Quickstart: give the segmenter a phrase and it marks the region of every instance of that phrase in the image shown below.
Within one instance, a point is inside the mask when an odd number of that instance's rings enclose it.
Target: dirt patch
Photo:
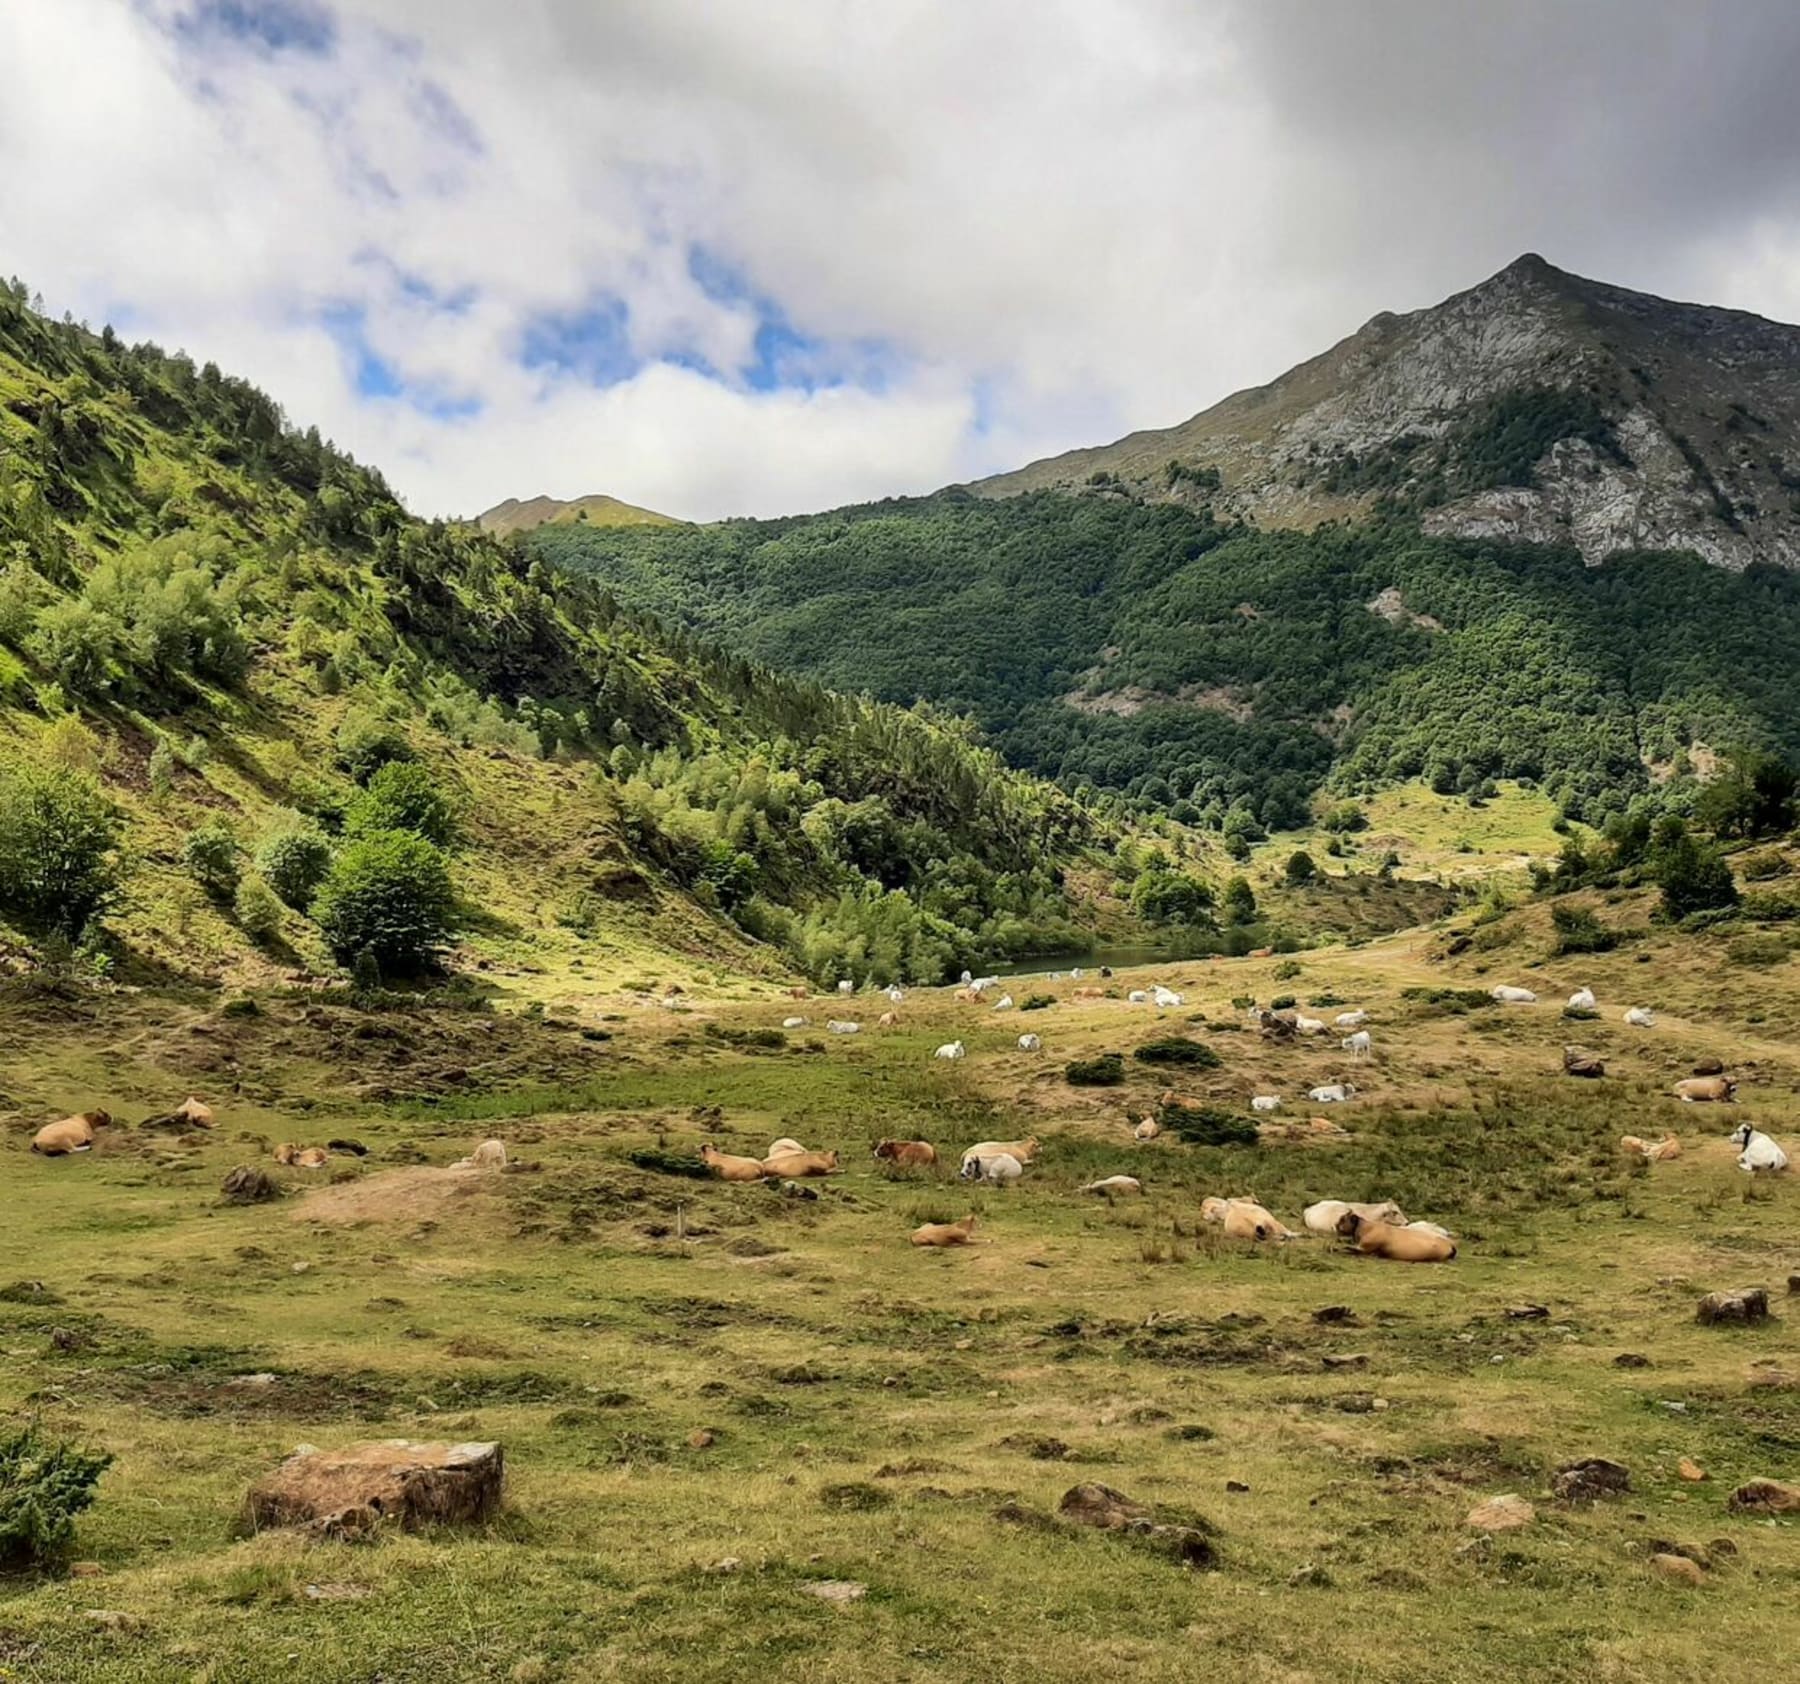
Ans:
[[[306,1194],[291,1213],[291,1219],[334,1226],[349,1226],[367,1222],[410,1223],[441,1219],[457,1206],[469,1211],[484,1208],[495,1177],[482,1171],[420,1166],[383,1171],[350,1182],[318,1188]]]

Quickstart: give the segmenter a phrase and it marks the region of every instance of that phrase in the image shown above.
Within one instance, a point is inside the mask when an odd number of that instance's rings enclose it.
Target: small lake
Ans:
[[[1166,949],[1143,947],[1098,947],[1088,952],[1076,954],[1025,956],[1007,960],[989,961],[973,968],[973,974],[1000,977],[1028,977],[1067,972],[1080,966],[1085,976],[1095,976],[1103,965],[1115,969],[1177,962],[1176,955]]]

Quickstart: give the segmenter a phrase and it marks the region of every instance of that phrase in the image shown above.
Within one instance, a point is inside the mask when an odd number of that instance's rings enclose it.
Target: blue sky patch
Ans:
[[[632,349],[629,333],[629,310],[623,299],[608,293],[597,293],[585,306],[569,312],[543,312],[526,321],[521,337],[519,359],[523,367],[575,376],[599,387],[611,386],[630,378],[642,368],[644,362]]]
[[[463,420],[481,414],[486,402],[477,394],[450,392],[432,382],[410,382],[396,365],[379,354],[367,340],[365,311],[359,304],[335,304],[321,313],[320,320],[345,357],[357,395],[368,399],[397,401],[435,420]]]
[[[322,57],[331,52],[337,41],[337,23],[331,10],[313,0],[198,0],[194,7],[175,22],[175,34],[186,39],[224,38],[270,53],[293,51]]]

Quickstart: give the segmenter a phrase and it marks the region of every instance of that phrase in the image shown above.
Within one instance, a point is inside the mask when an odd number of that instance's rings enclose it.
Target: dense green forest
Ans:
[[[1539,782],[1573,816],[1597,824],[1647,793],[1680,810],[1698,789],[1687,773],[1694,745],[1800,752],[1800,695],[1788,680],[1800,659],[1800,576],[1771,566],[1733,575],[1686,554],[1628,554],[1589,569],[1574,550],[1428,537],[1403,510],[1367,525],[1291,533],[1219,525],[1208,512],[1139,502],[1102,489],[991,500],[954,492],[797,518],[640,532],[545,528],[531,537],[532,552],[562,572],[599,578],[624,602],[669,617],[756,659],[896,703],[923,697],[970,716],[1013,765],[1199,823],[1254,822],[1271,829],[1302,823],[1322,786],[1347,795],[1387,780],[1424,776],[1442,791],[1475,793],[1502,776]],[[1521,473],[1520,417],[1495,414],[1482,439],[1502,471]],[[1557,426],[1580,431],[1592,418],[1574,413]]]
[[[624,606],[609,588],[468,528],[410,518],[377,472],[287,422],[271,398],[209,365],[42,316],[18,282],[0,288],[0,721],[12,778],[0,795],[0,928],[94,941],[115,890],[60,898],[19,864],[54,831],[196,880],[247,941],[319,943],[344,965],[428,962],[455,934],[444,885],[465,880],[484,848],[488,875],[530,906],[554,897],[558,923],[577,931],[608,920],[609,898],[678,893],[735,930],[774,942],[815,977],[936,979],[977,958],[1079,944],[1083,911],[1064,882],[1067,867],[1116,841],[1105,821],[1054,787],[1008,769],[958,720],[841,695]],[[556,771],[560,782],[528,783],[530,816],[480,797],[495,761]],[[551,833],[594,857],[545,863]],[[449,793],[460,787],[473,824],[456,824]],[[495,913],[466,903],[457,915],[465,927]],[[419,777],[382,776],[383,767],[417,762]]]

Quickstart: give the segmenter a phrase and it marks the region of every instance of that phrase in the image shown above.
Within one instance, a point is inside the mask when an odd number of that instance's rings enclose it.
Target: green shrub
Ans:
[[[1738,871],[1746,881],[1757,882],[1765,881],[1788,874],[1791,868],[1785,856],[1778,849],[1763,849],[1744,855],[1739,862]]]
[[[1156,924],[1206,924],[1211,922],[1212,890],[1201,881],[1158,862],[1141,873],[1132,885],[1131,898],[1134,910],[1145,922]]]
[[[455,897],[445,856],[435,845],[410,832],[385,832],[362,837],[348,844],[337,856],[314,901],[313,914],[339,963],[351,964],[366,950],[386,974],[413,974],[431,964],[453,935]]]
[[[769,1028],[740,1028],[708,1022],[702,1032],[706,1037],[734,1046],[755,1049],[780,1049],[787,1046],[787,1038],[781,1030]]]
[[[1284,867],[1284,877],[1291,886],[1300,886],[1312,881],[1317,875],[1317,864],[1305,850],[1297,850],[1287,860]]]
[[[109,1453],[83,1450],[67,1443],[47,1444],[34,1424],[0,1440],[0,1566],[16,1568],[54,1561],[64,1553],[73,1539],[75,1516],[93,1504],[98,1479],[113,1460]]]
[[[1048,1008],[1056,1004],[1056,996],[1045,993],[1035,993],[1026,997],[1020,1004],[1018,1010],[1023,1011],[1034,1011]]]
[[[1072,1086],[1107,1086],[1122,1085],[1124,1078],[1123,1055],[1110,1051],[1090,1059],[1071,1061],[1065,1068],[1065,1080]]]
[[[149,756],[147,774],[152,794],[160,798],[168,795],[173,789],[175,771],[179,761],[175,751],[166,740],[159,740]]]
[[[1291,994],[1282,994],[1272,998],[1270,1004],[1270,1010],[1274,1011],[1294,1009],[1296,1005],[1296,997]]]
[[[305,910],[330,869],[332,854],[331,843],[323,831],[314,825],[303,822],[268,838],[254,857],[256,869],[276,895],[288,905],[298,910]]]
[[[123,821],[91,777],[70,770],[21,767],[0,771],[0,906],[32,931],[57,932],[73,940],[116,903],[123,879],[117,850]]]
[[[391,761],[378,767],[368,779],[365,788],[351,801],[345,813],[345,833],[355,837],[386,831],[407,831],[420,836],[442,849],[454,846],[460,833],[456,814],[426,768],[411,762]]]
[[[1287,981],[1299,977],[1302,973],[1303,967],[1297,960],[1285,959],[1274,967],[1271,974],[1275,981]]]
[[[411,744],[399,727],[364,711],[354,710],[345,716],[337,734],[337,761],[360,783],[367,783],[379,769],[385,765],[412,761],[415,757]]]
[[[1445,987],[1411,986],[1401,990],[1401,999],[1440,1008],[1449,1015],[1461,1015],[1473,1010],[1495,1007],[1498,1003],[1488,993],[1478,990],[1463,990]]]
[[[1221,1062],[1216,1052],[1205,1044],[1180,1036],[1168,1036],[1148,1042],[1136,1049],[1133,1054],[1134,1059],[1148,1064],[1202,1068],[1218,1068]]]
[[[1255,1145],[1260,1141],[1256,1127],[1252,1121],[1219,1107],[1203,1107],[1197,1110],[1174,1106],[1163,1106],[1159,1113],[1159,1121],[1186,1144],[1209,1146]]]
[[[1738,892],[1730,870],[1717,848],[1698,841],[1676,822],[1660,835],[1652,861],[1652,875],[1661,891],[1662,909],[1670,919],[1678,921],[1696,913],[1732,907],[1738,903]]]
[[[1552,908],[1551,917],[1557,937],[1556,953],[1563,955],[1607,952],[1618,946],[1618,933],[1603,926],[1592,911],[1584,907],[1558,905]]]
[[[283,904],[273,889],[260,875],[245,875],[239,883],[233,901],[234,917],[246,934],[259,943],[271,942],[279,933],[283,922]]]
[[[707,1179],[711,1173],[707,1166],[696,1155],[689,1153],[677,1153],[655,1148],[633,1149],[626,1156],[635,1167],[649,1172],[686,1178]]]
[[[212,820],[198,827],[188,835],[183,848],[183,861],[190,873],[214,899],[227,900],[234,894],[242,874],[240,859],[242,850],[232,829],[223,820]]]

